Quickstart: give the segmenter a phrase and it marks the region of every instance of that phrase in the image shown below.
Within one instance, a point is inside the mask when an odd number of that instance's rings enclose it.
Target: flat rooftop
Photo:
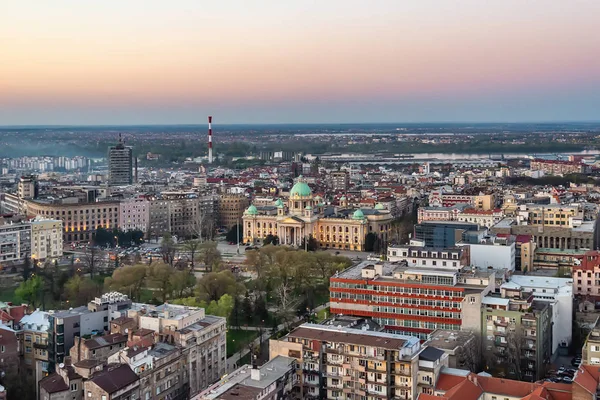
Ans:
[[[200,399],[220,399],[229,398],[228,392],[232,391],[239,392],[234,398],[240,398],[239,393],[249,392],[247,394],[259,393],[264,389],[271,385],[294,367],[290,366],[295,363],[295,359],[283,356],[278,356],[259,367],[260,375],[260,379],[252,379],[251,374],[252,366],[248,365],[244,365],[221,379],[220,381],[208,388],[197,397]],[[252,388],[258,390],[246,390],[246,388]],[[253,399],[256,397],[249,397],[248,398]]]
[[[437,329],[429,335],[429,339],[425,342],[424,346],[431,346],[443,350],[454,350],[468,342],[474,336],[471,332],[467,331],[456,331]]]
[[[409,347],[419,343],[419,339],[415,337],[381,332],[360,331],[350,328],[343,328],[331,327],[315,324],[306,323],[296,328],[288,334],[288,337],[319,340],[320,341],[344,343],[378,347],[393,350],[397,350]]]

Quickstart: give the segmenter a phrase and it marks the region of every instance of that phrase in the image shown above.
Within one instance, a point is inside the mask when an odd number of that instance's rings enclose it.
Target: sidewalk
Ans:
[[[247,355],[250,351],[247,345],[245,348],[234,354],[227,359],[227,372],[230,373],[240,367],[237,365],[241,359]],[[249,330],[258,331],[262,329],[266,331],[261,338],[257,338],[252,342],[254,346],[256,346],[263,342],[267,341],[272,335],[270,334],[271,329],[267,329],[258,327],[241,327],[238,329],[245,330]],[[329,307],[329,302],[315,308],[314,312],[317,313],[325,308]],[[292,326],[300,321],[302,321],[303,317],[297,317],[288,325]],[[284,330],[285,326],[284,324],[277,325],[277,332]]]

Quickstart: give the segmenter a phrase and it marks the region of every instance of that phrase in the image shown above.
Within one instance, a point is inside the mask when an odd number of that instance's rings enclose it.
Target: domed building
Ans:
[[[387,242],[391,224],[393,218],[388,210],[383,207],[376,207],[372,209],[351,209],[347,207],[347,202],[343,202],[340,207],[326,206],[321,197],[313,195],[309,185],[300,177],[291,190],[286,203],[281,199],[276,200],[273,205],[260,207],[250,205],[243,215],[243,226],[244,242],[251,244],[260,242],[269,235],[277,236],[281,245],[301,246],[305,238],[311,236],[315,238],[321,248],[329,248],[359,251],[363,251],[365,238],[368,233],[375,233],[382,241]]]

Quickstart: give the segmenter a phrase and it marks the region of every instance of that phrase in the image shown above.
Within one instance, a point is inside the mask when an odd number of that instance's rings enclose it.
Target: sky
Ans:
[[[238,0],[21,0],[0,2],[0,125],[67,124],[174,124],[205,123],[207,115],[213,115],[215,125],[225,123],[499,122],[600,120],[600,0],[328,0],[324,1]]]

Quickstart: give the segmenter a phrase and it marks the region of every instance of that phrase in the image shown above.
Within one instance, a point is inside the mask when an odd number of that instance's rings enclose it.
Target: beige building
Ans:
[[[218,204],[219,226],[229,229],[241,223],[243,214],[249,204],[248,198],[242,194],[224,194],[219,197]]]
[[[563,227],[572,228],[580,225],[583,220],[583,212],[578,206],[574,206],[559,204],[548,204],[544,205],[532,204],[524,204],[519,206],[516,212],[517,216],[517,220],[519,224],[535,226],[558,227]]]
[[[280,244],[295,246],[301,246],[305,238],[311,236],[316,239],[320,247],[350,250],[363,251],[366,235],[373,232],[383,243],[387,242],[393,216],[381,204],[377,204],[373,209],[361,209],[351,210],[347,208],[346,198],[342,198],[342,208],[334,212],[326,210],[319,196],[313,197],[311,190],[305,182],[299,181],[292,188],[286,206],[280,198],[272,206],[264,206],[259,209],[253,204],[243,214],[243,226],[244,242],[249,243],[254,243],[263,239],[269,235],[277,235]]]
[[[110,355],[117,353],[121,349],[125,348],[127,344],[127,335],[116,333],[87,339],[82,339],[78,336],[74,336],[74,344],[69,353],[73,362],[76,363],[82,360],[88,360],[107,361]]]
[[[20,212],[29,216],[37,216],[48,219],[53,219],[62,221],[63,236],[63,243],[80,242],[90,242],[93,238],[93,234],[97,228],[102,227],[108,229],[112,229],[118,226],[119,216],[119,202],[111,201],[88,203],[55,203],[46,201],[26,200],[21,203]],[[5,194],[5,202],[17,197],[11,194]]]
[[[44,260],[47,258],[53,258],[62,257],[63,253],[63,225],[61,220],[55,219],[46,219],[38,217],[31,222],[31,257],[40,260]]]
[[[26,315],[22,318],[19,324],[21,328],[19,334],[20,346],[22,353],[24,367],[34,378],[36,383],[48,375],[48,336],[49,322],[48,318],[49,314],[43,311],[37,310],[31,314]]]
[[[197,393],[208,385],[217,381],[227,372],[226,349],[226,318],[205,315],[205,310],[201,308],[165,304],[156,306],[135,303],[127,312],[127,316],[135,320],[139,328],[146,329],[156,332],[157,341],[171,343],[182,346],[188,370],[189,384],[191,394]]]
[[[17,189],[17,194],[20,199],[31,199],[37,197],[37,193],[38,189],[37,178],[32,175],[30,176],[23,176],[19,179]]]
[[[312,324],[303,324],[281,339],[270,341],[270,359],[280,355],[297,359],[300,366],[298,370],[300,389],[299,397],[303,399],[335,398],[354,399],[377,398],[416,400],[418,393],[417,387],[420,345],[418,338],[378,332],[365,331],[348,328],[336,328]]]
[[[597,320],[595,325],[590,332],[583,346],[582,351],[582,363],[585,365],[600,365],[600,319]]]

